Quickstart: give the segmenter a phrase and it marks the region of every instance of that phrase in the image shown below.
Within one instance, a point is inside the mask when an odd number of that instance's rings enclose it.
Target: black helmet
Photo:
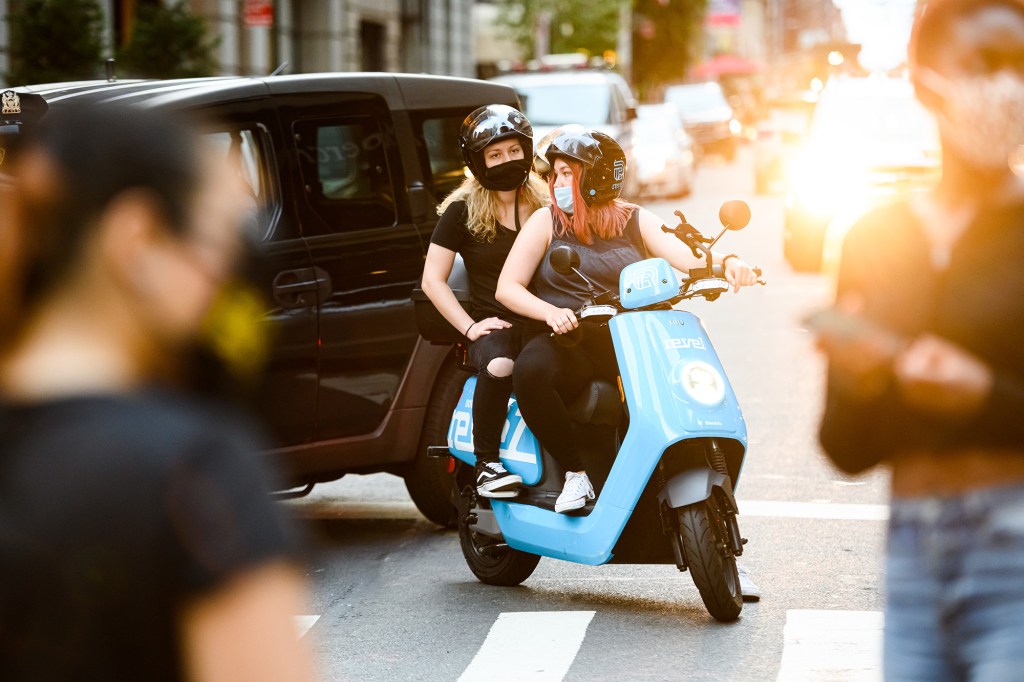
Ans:
[[[529,162],[533,156],[533,134],[532,127],[525,115],[513,107],[499,104],[493,104],[478,108],[466,117],[462,125],[459,136],[459,145],[465,162],[470,171],[487,190],[511,190],[525,183],[528,177],[530,168],[529,163],[518,164],[522,170],[520,180],[511,186],[505,186],[504,181],[495,183],[495,179],[487,177],[487,167],[482,154],[484,149],[491,144],[511,138],[517,138],[522,143],[525,161]]]
[[[552,165],[557,157],[564,157],[583,163],[583,172],[579,180],[580,193],[588,206],[613,200],[621,194],[626,166],[626,157],[620,145],[610,136],[595,130],[586,130],[581,126],[572,124],[555,131],[544,153],[548,164]]]

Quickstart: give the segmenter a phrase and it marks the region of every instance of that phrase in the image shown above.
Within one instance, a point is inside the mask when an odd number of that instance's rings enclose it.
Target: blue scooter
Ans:
[[[453,457],[466,466],[457,466],[453,502],[457,509],[460,543],[469,568],[485,584],[517,586],[531,575],[542,556],[590,565],[613,563],[673,563],[682,571],[689,570],[708,612],[719,621],[735,621],[743,606],[736,561],[746,541],[740,535],[734,489],[742,469],[747,443],[746,426],[737,400],[711,342],[698,317],[673,305],[698,296],[713,301],[730,288],[717,266],[693,269],[681,284],[669,262],[653,257],[622,269],[618,296],[596,290],[579,268],[579,257],[570,247],[558,247],[549,256],[554,269],[565,274],[575,273],[587,282],[593,300],[578,311],[581,333],[611,333],[619,370],[619,385],[595,381],[569,406],[574,432],[597,498],[571,516],[553,511],[564,481],[564,471],[540,445],[523,420],[514,397],[510,403],[499,456],[507,469],[521,476],[526,487],[514,500],[479,498],[473,485],[472,400],[477,377],[468,377],[450,423],[447,446],[428,448],[432,457]],[[723,205],[719,215],[725,227],[716,239],[705,238],[678,213],[680,225],[662,229],[675,235],[710,264],[710,248],[729,230],[741,230],[750,220],[748,205],[734,200]]]

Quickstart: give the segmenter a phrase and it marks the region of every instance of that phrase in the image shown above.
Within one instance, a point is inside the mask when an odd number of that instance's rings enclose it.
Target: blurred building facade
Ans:
[[[788,54],[804,52],[822,44],[846,41],[846,35],[841,13],[832,0],[766,0],[767,26],[767,46],[769,57],[774,60]]]
[[[221,75],[266,75],[283,65],[282,73],[298,73],[328,71],[403,71],[472,77],[476,71],[472,16],[473,0],[184,0],[189,9],[206,20],[209,32],[219,38],[217,56]],[[128,40],[136,11],[144,4],[159,4],[162,0],[97,0],[106,17],[105,42],[110,53]],[[0,0],[0,75],[9,68],[9,32],[6,15],[17,9],[19,0]]]

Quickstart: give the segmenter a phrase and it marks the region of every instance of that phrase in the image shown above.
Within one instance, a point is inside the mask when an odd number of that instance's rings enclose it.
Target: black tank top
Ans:
[[[648,257],[639,226],[639,209],[634,209],[621,235],[610,239],[597,239],[590,245],[580,242],[571,231],[561,236],[554,233],[548,248],[531,283],[531,288],[539,298],[561,308],[577,309],[591,300],[586,283],[574,273],[563,275],[555,271],[549,263],[549,256],[552,250],[561,245],[569,245],[580,255],[580,271],[592,281],[598,291],[606,289],[618,296],[619,278],[621,270],[628,265]],[[553,223],[557,218],[552,214]]]

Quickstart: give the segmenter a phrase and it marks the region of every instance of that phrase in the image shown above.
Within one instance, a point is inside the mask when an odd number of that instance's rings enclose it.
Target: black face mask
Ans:
[[[497,191],[508,191],[516,189],[525,183],[532,165],[532,159],[517,159],[484,169],[483,177],[478,179],[481,185],[490,190]]]

